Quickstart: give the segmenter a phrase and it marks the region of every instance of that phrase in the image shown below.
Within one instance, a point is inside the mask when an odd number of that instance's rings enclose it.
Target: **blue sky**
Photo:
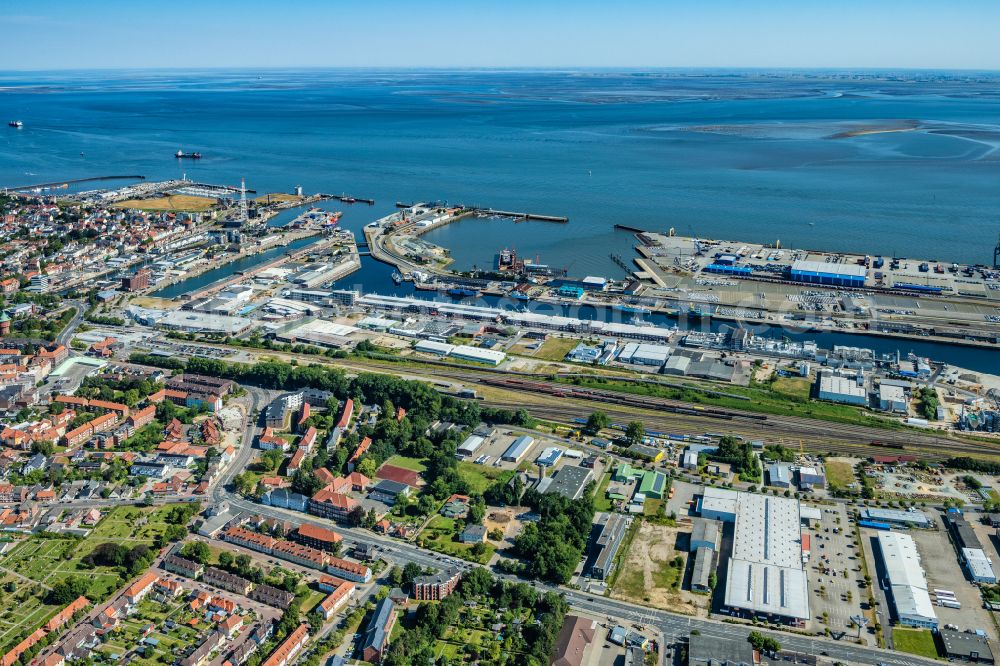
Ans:
[[[170,67],[782,67],[1000,69],[1000,3],[995,0],[698,0],[620,1],[575,0],[484,2],[476,0],[344,1],[176,0],[32,0],[5,3],[0,19],[0,69],[44,69]]]

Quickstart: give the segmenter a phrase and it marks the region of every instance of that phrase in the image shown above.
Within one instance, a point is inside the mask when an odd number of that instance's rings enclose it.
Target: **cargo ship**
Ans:
[[[200,159],[202,156],[200,152],[185,152],[178,150],[175,154],[176,159]]]
[[[523,271],[523,261],[519,260],[516,250],[505,248],[496,253],[496,270],[499,272],[510,272],[519,273]]]
[[[650,314],[652,311],[648,308],[640,306],[627,304],[613,304],[612,309],[616,311],[635,314]]]
[[[19,120],[11,120],[13,121],[9,121],[8,125],[11,127],[15,128],[19,128],[23,127],[23,122]]]

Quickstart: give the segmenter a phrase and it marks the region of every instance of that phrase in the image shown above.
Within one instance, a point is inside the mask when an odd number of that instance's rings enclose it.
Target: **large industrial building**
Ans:
[[[854,264],[840,264],[825,262],[797,260],[791,266],[790,277],[792,281],[832,286],[864,288],[867,270],[864,266]]]
[[[915,509],[904,510],[881,508],[865,508],[861,510],[861,518],[868,521],[893,524],[903,526],[910,526],[922,528],[929,528],[931,523],[927,516],[920,511]]]
[[[729,559],[724,605],[734,615],[760,617],[801,626],[810,619],[807,578],[803,565],[800,507],[797,499],[740,492],[726,489],[706,488],[700,504],[701,517],[734,523],[731,553]]]
[[[819,379],[818,398],[822,400],[862,406],[868,406],[868,393],[863,383],[859,383],[855,378],[825,373],[820,375]]]
[[[928,587],[915,543],[911,536],[898,532],[881,532],[876,536],[882,564],[886,579],[885,583],[890,592],[891,599],[898,623],[907,626],[935,628],[939,625],[928,591]]]

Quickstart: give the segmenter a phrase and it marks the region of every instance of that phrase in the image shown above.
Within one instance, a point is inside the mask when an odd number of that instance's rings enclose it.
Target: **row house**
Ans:
[[[372,575],[371,569],[365,565],[348,561],[340,558],[333,557],[329,557],[326,572],[336,576],[357,583],[366,583],[370,582]]]
[[[252,585],[251,581],[239,576],[215,567],[206,567],[202,576],[203,582],[236,594],[247,595]]]
[[[294,593],[265,584],[261,584],[254,587],[249,596],[251,599],[282,610],[287,609],[291,604],[295,597]]]
[[[261,666],[286,666],[291,663],[301,650],[309,638],[308,627],[305,623],[296,628],[275,650]]]
[[[135,606],[152,590],[159,577],[153,572],[147,572],[134,583],[127,588],[124,594],[124,598],[130,606]]]
[[[137,430],[152,422],[156,416],[156,405],[150,405],[135,411],[130,414],[127,421],[130,426]]]
[[[336,586],[333,591],[316,607],[325,620],[329,621],[338,610],[345,605],[355,592],[356,587],[353,583],[346,581],[340,581],[340,584]]]

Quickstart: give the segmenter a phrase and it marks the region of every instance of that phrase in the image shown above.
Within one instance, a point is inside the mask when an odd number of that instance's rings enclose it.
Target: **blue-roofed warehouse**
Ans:
[[[712,263],[705,267],[702,271],[709,273],[729,275],[748,276],[752,275],[752,268],[748,266],[729,264]]]
[[[791,281],[834,286],[854,287],[859,288],[864,286],[867,270],[864,266],[853,264],[841,264],[813,261],[798,260],[793,262],[790,273]]]

